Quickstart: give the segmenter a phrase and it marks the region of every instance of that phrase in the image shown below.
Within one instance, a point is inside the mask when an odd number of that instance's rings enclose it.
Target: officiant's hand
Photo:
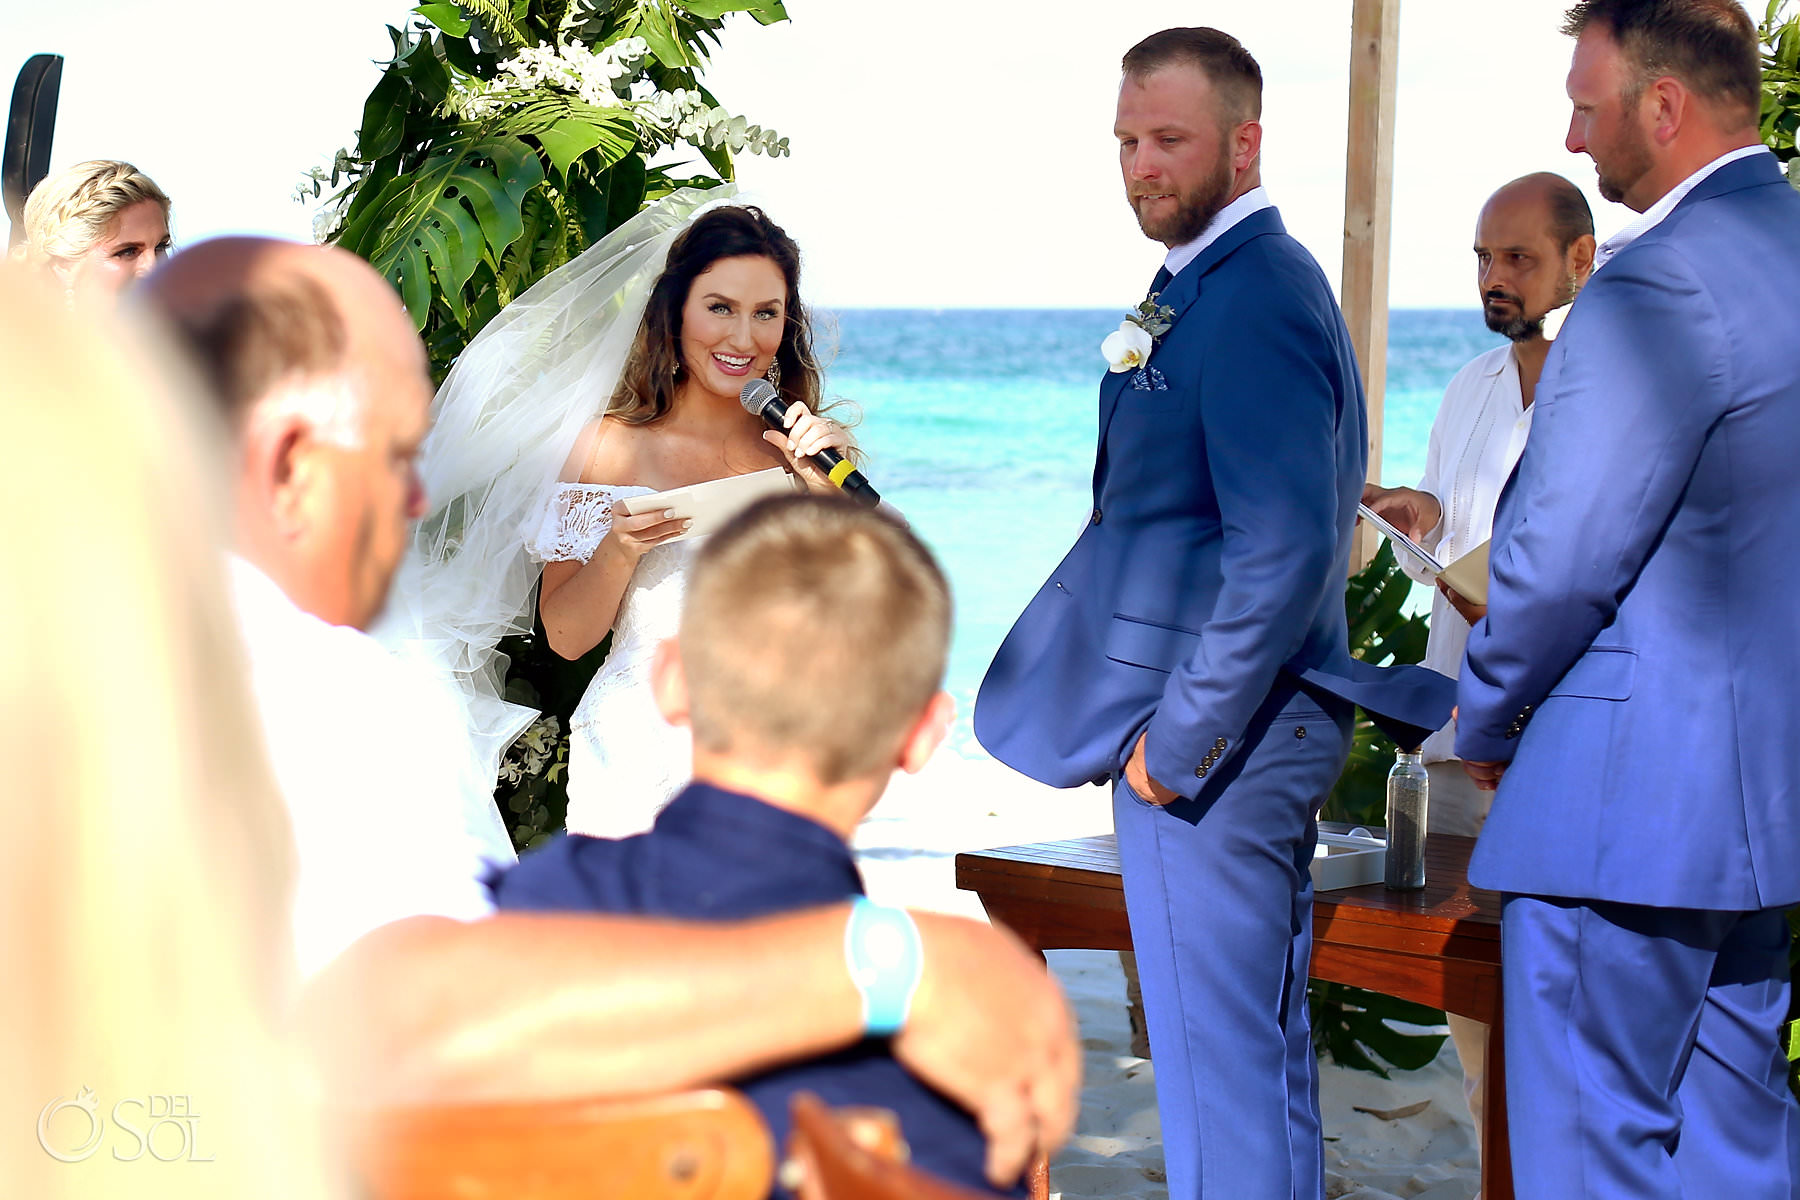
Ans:
[[[1463,760],[1464,771],[1480,791],[1495,791],[1509,764],[1502,762],[1476,762]]]
[[[796,402],[789,406],[786,419],[786,432],[767,430],[763,438],[779,449],[787,459],[790,467],[806,484],[811,492],[834,492],[838,490],[825,473],[809,457],[828,447],[846,456],[855,443],[847,428],[834,420],[812,414],[804,404]]]
[[[1180,798],[1179,794],[1165,787],[1149,776],[1145,760],[1145,735],[1141,735],[1125,767],[1125,782],[1140,799],[1158,806],[1164,806]]]
[[[633,516],[625,512],[622,502],[615,502],[612,509],[612,524],[604,541],[611,541],[619,553],[635,562],[651,549],[683,533],[691,524],[691,520],[671,518],[667,511],[652,512]]]
[[[1456,611],[1472,626],[1487,616],[1487,606],[1473,603],[1454,590],[1440,578],[1436,582],[1436,586]]]
[[[1420,541],[1436,529],[1442,519],[1442,508],[1437,498],[1426,492],[1404,487],[1386,488],[1371,483],[1366,485],[1361,501],[1377,514],[1416,541]]]

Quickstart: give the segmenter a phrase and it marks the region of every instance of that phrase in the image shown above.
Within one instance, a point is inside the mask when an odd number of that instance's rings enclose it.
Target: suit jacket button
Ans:
[[[1307,736],[1307,729],[1303,726],[1297,726],[1295,732],[1296,739],[1304,740]]]
[[[1227,741],[1223,738],[1219,738],[1215,741],[1214,748],[1216,751],[1223,752],[1227,747]]]
[[[1208,767],[1204,765],[1195,767],[1195,776],[1198,778],[1204,778],[1208,771]]]
[[[1092,510],[1091,517],[1091,523],[1097,526],[1102,522],[1103,516],[1102,510],[1097,507]]]

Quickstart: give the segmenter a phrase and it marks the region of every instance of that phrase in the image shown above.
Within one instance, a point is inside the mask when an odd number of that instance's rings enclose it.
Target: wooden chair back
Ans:
[[[363,1198],[377,1200],[764,1200],[774,1173],[772,1141],[759,1113],[741,1094],[718,1088],[629,1100],[596,1100],[415,1107],[377,1113],[352,1151]]]
[[[904,1155],[904,1144],[878,1131],[873,1139],[856,1136],[848,1122],[809,1093],[800,1093],[792,1101],[793,1132],[782,1176],[801,1200],[995,1200],[991,1193],[973,1191],[935,1178],[902,1162],[895,1152]]]

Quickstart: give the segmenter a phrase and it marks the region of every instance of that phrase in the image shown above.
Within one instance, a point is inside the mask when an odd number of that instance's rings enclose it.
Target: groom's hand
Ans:
[[[1165,787],[1149,776],[1145,760],[1145,740],[1147,735],[1141,734],[1125,767],[1125,779],[1128,785],[1139,798],[1158,806],[1164,806],[1180,798],[1179,794]]]

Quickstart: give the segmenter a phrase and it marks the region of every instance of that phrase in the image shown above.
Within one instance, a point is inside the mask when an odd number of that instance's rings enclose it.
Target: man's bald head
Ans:
[[[422,350],[390,285],[362,260],[340,249],[257,238],[220,238],[201,243],[170,260],[146,284],[147,297],[181,333],[208,372],[233,427],[240,428],[258,404],[293,397],[303,383],[315,384],[352,372],[392,373],[405,378],[426,371]],[[332,424],[354,423],[354,413],[342,412],[332,416]]]
[[[237,437],[239,550],[271,576],[299,606],[332,623],[365,627],[378,615],[413,521],[423,512],[423,495],[412,464],[425,431],[431,387],[424,350],[392,286],[361,259],[338,249],[254,238],[225,238],[204,242],[178,254],[148,278],[143,294],[180,335],[212,383]]]
[[[1594,235],[1595,229],[1590,206],[1580,189],[1566,178],[1551,172],[1536,172],[1513,180],[1495,191],[1484,206],[1484,213],[1489,207],[1518,205],[1535,209],[1560,250],[1567,251],[1578,237]]]
[[[1496,191],[1483,206],[1478,221],[1474,246],[1478,267],[1478,282],[1487,326],[1517,343],[1541,340],[1546,314],[1572,301],[1592,268],[1595,247],[1591,212],[1578,187],[1554,173],[1537,173],[1513,180]]]

